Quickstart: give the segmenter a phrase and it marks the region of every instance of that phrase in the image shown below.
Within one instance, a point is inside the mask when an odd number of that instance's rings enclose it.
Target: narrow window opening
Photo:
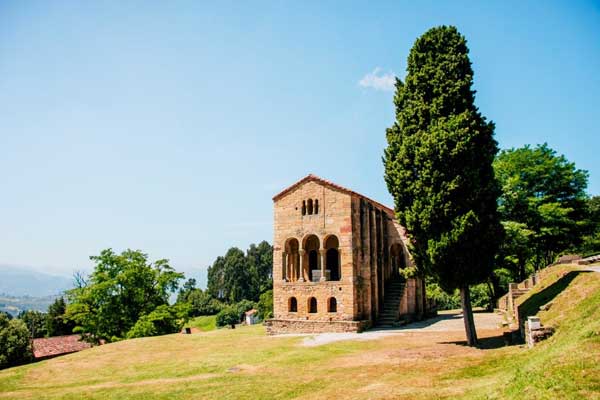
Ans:
[[[328,312],[334,313],[337,312],[337,302],[336,298],[332,297],[328,299]]]
[[[306,215],[307,208],[306,205],[306,201],[303,200],[302,205],[302,214],[303,216]]]
[[[309,313],[317,313],[317,302],[316,298],[312,297],[309,300]]]
[[[319,212],[319,204],[318,199],[315,199],[314,204],[314,214],[318,214]]]
[[[291,312],[297,312],[297,301],[295,297],[291,297],[289,300],[288,307],[288,311]]]
[[[313,213],[313,203],[312,199],[309,199],[307,203],[307,209],[308,215],[312,215]]]

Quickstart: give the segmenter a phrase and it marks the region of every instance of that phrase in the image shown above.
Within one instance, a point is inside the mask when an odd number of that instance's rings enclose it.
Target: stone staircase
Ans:
[[[405,284],[404,280],[400,278],[396,278],[389,281],[386,285],[384,291],[384,306],[382,311],[381,311],[378,319],[376,325],[380,327],[390,327],[398,325],[400,304],[404,290]]]

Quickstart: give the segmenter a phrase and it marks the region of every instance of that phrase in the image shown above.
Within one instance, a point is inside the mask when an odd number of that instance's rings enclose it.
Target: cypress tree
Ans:
[[[398,220],[409,231],[413,256],[420,274],[433,276],[446,292],[459,288],[468,345],[477,345],[477,340],[470,300],[469,285],[481,282],[489,276],[493,268],[493,260],[503,234],[497,210],[497,200],[500,194],[492,165],[498,149],[494,137],[494,123],[486,121],[474,104],[473,75],[466,39],[453,26],[439,26],[431,29],[417,39],[409,54],[405,82],[397,79],[395,96],[396,120],[386,133],[388,145],[384,153],[385,178],[388,188],[394,199]]]

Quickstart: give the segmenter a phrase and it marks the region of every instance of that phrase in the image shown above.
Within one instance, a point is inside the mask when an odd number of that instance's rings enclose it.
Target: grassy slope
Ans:
[[[197,328],[202,331],[206,332],[211,331],[216,329],[216,315],[210,316],[200,316],[192,319],[185,325],[186,327]]]
[[[408,333],[372,341],[349,341],[308,348],[297,346],[302,339],[297,337],[266,338],[262,326],[241,327],[235,330],[223,329],[192,335],[172,335],[123,341],[30,365],[0,371],[0,398],[39,399],[129,399],[214,398],[223,399],[292,398],[315,399],[330,398],[417,399],[456,398],[545,399],[598,398],[600,369],[600,273],[579,274],[569,283],[567,290],[556,298],[550,310],[541,314],[542,322],[557,326],[555,337],[531,350],[516,346],[487,350],[472,349],[456,344],[464,338],[464,333]],[[499,331],[479,332],[481,336],[497,336]]]
[[[567,399],[600,398],[600,273],[584,272],[577,272],[575,267],[559,267],[536,288],[519,300],[519,304],[524,304],[528,315],[533,315],[540,305],[553,301],[549,310],[537,313],[543,324],[557,329],[554,336],[530,350],[522,348],[509,347],[500,350],[477,366],[464,368],[448,378],[473,380],[475,385],[482,379],[490,381],[490,386],[477,387],[469,393],[469,397],[491,399]],[[558,292],[561,288],[566,290]]]

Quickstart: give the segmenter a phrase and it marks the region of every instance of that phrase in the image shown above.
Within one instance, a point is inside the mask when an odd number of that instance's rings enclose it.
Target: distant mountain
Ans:
[[[44,297],[57,295],[74,286],[70,277],[45,273],[23,266],[0,264],[0,294],[19,297],[23,296]]]

